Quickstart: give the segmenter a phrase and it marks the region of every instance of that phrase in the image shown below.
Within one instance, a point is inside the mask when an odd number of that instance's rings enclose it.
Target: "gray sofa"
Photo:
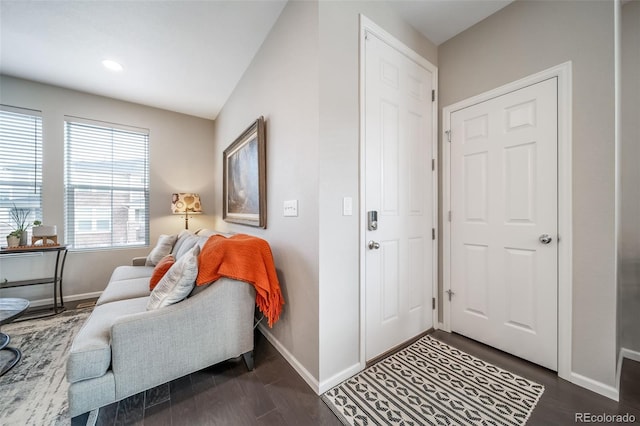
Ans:
[[[255,291],[252,285],[240,281],[223,278],[205,287],[197,287],[184,301],[155,310],[147,311],[149,295],[149,280],[154,268],[150,266],[120,266],[115,269],[107,286],[99,299],[92,313],[75,338],[67,362],[67,379],[70,384],[68,393],[70,417],[76,416],[228,359],[243,356],[248,368],[253,369],[253,324],[255,301]],[[181,233],[174,247],[184,252],[185,244],[203,244],[211,233],[205,232],[199,234]],[[134,260],[134,265],[145,262],[139,258]]]

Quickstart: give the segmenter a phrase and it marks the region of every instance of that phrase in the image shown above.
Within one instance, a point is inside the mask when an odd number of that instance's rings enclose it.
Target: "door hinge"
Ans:
[[[435,159],[432,159],[432,171],[435,171]]]
[[[445,133],[447,137],[447,140],[450,144],[451,140],[451,130],[446,130]]]
[[[436,239],[436,235],[435,228],[432,228],[432,240],[435,240]]]
[[[435,310],[436,308],[436,299],[434,296],[432,299],[432,310]]]
[[[450,211],[448,211],[448,221],[451,222],[452,218],[452,212]]]
[[[436,101],[435,100],[435,90],[432,90],[431,95],[432,93],[432,102]]]

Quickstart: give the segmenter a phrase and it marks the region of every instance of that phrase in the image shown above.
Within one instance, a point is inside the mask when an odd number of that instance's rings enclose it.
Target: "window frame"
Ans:
[[[42,112],[37,110],[0,104],[0,115],[9,114],[25,116],[25,123],[19,127],[14,128],[10,133],[4,134],[0,133],[0,139],[3,143],[0,150],[3,154],[0,160],[0,224],[0,233],[5,236],[16,228],[11,220],[9,212],[14,206],[21,208],[29,208],[30,212],[26,224],[31,225],[35,219],[43,221],[43,149],[44,141]],[[31,170],[21,173],[16,171],[12,180],[3,176],[3,172],[11,175],[11,168],[19,165],[18,161],[10,162],[5,159],[16,157],[25,161],[22,162],[23,167],[30,162],[29,157],[35,159],[29,165],[33,170],[33,180],[29,181]],[[34,132],[24,131],[27,127],[27,120],[32,120],[35,127]],[[4,136],[12,136],[14,141],[22,138],[23,145],[16,143],[10,144]],[[26,154],[22,150],[28,149],[33,140],[35,148]],[[27,197],[31,186],[33,190],[33,196]],[[4,125],[0,122],[0,132],[4,130]],[[12,119],[7,116],[7,120],[18,121],[17,117]]]
[[[148,129],[71,116],[64,116],[64,208],[65,240],[73,251],[111,250],[148,247],[150,238],[149,232],[150,142],[150,133]],[[100,178],[79,182],[77,174],[86,171],[81,167],[74,167],[73,163],[97,161],[91,154],[82,158],[81,144],[92,137],[101,142],[100,148],[108,147],[105,135],[110,135],[110,157],[100,161],[112,170],[105,169]],[[128,155],[133,153],[139,154],[131,160],[138,164],[136,171],[140,183],[127,182],[123,184],[122,175],[115,169],[118,162],[117,155]],[[142,221],[136,229],[130,228],[129,219],[122,221],[115,216],[119,203],[115,199],[119,193],[126,193],[129,198],[126,215],[138,217],[138,210],[143,209]],[[80,205],[77,200],[78,196],[91,194],[100,199],[101,192],[103,201],[107,201],[108,216],[91,214],[90,216],[78,215],[78,208],[94,212],[100,209],[98,205]],[[133,242],[118,243],[114,237],[125,235],[125,239],[129,238],[131,232],[135,232],[136,237]],[[91,221],[91,230],[76,229],[79,220]],[[81,244],[78,235],[87,237],[92,233],[97,240]],[[109,230],[100,229],[99,221],[108,221]],[[108,234],[110,235],[108,242],[98,243],[99,238]],[[136,240],[140,230],[144,231],[143,241]],[[81,136],[73,135],[74,131],[81,131]],[[142,148],[138,151],[136,144],[142,144]]]

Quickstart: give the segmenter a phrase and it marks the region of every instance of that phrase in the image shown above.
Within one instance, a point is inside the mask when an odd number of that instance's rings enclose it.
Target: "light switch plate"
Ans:
[[[284,210],[283,215],[286,217],[297,217],[298,215],[298,200],[286,200],[288,201],[284,201]]]
[[[343,200],[343,216],[349,216],[353,215],[353,202],[352,197],[344,197]]]

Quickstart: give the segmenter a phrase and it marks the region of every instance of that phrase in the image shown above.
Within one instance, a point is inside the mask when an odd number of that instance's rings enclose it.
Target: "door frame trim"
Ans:
[[[359,154],[360,161],[359,174],[359,217],[360,263],[359,267],[360,307],[360,368],[364,370],[366,363],[366,325],[365,258],[364,254],[366,239],[364,228],[366,224],[365,187],[365,106],[365,39],[367,33],[371,33],[419,65],[423,67],[432,74],[432,87],[436,92],[432,110],[432,156],[437,162],[438,154],[438,92],[437,88],[438,76],[438,68],[364,15],[360,13],[359,28],[359,101],[360,105]],[[432,295],[437,298],[438,256],[438,182],[437,166],[436,170],[432,172],[433,181],[432,196],[432,226],[436,231],[436,239],[432,241]],[[432,324],[435,329],[438,317],[437,308],[432,311]]]
[[[572,62],[568,61],[559,65],[461,101],[443,108],[442,146],[443,158],[442,190],[443,222],[443,291],[441,297],[443,297],[443,329],[451,333],[450,305],[444,297],[445,292],[451,288],[451,224],[446,217],[451,207],[450,144],[446,142],[446,133],[451,127],[451,114],[459,110],[555,77],[558,79],[558,232],[559,239],[558,252],[558,376],[571,382],[572,356],[572,186]]]

